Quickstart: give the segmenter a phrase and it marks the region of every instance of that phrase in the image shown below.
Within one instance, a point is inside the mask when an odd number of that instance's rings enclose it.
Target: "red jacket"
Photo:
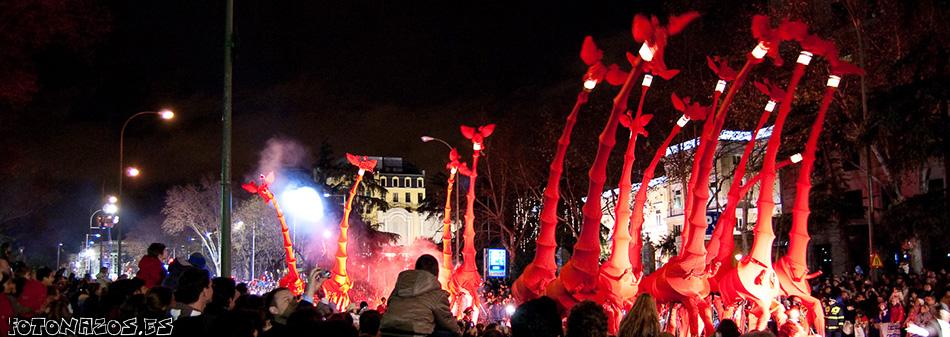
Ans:
[[[146,287],[151,288],[157,285],[161,285],[166,275],[166,272],[161,261],[156,256],[144,255],[139,262],[139,270],[135,277],[144,281]]]
[[[40,311],[46,300],[47,294],[47,287],[39,281],[32,279],[27,280],[21,293],[18,299],[19,304],[33,311],[28,315],[23,315],[26,317],[31,317]]]

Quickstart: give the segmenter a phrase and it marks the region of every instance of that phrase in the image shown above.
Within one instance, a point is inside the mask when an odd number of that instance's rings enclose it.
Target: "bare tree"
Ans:
[[[166,233],[174,235],[184,232],[193,233],[200,241],[204,250],[213,263],[215,273],[219,273],[220,267],[219,242],[218,243],[219,205],[218,183],[206,178],[198,185],[175,186],[167,191],[165,205],[162,210],[162,214],[166,217],[161,226]]]

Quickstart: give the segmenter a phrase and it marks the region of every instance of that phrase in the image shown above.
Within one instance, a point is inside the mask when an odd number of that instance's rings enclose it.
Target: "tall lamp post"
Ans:
[[[170,110],[167,109],[159,111],[143,111],[128,117],[124,123],[120,132],[119,157],[118,195],[121,199],[123,191],[123,178],[126,174],[133,178],[140,174],[139,169],[132,167],[126,168],[124,164],[124,137],[125,131],[130,122],[137,117],[148,115],[156,115],[165,120],[170,120],[174,118],[175,114]],[[122,243],[121,227],[116,227],[117,235],[117,260],[116,269],[117,275],[121,275]]]
[[[455,189],[456,194],[455,201],[455,208],[457,225],[460,220],[459,206],[460,184],[456,184]],[[427,143],[433,141],[437,141],[448,147],[450,151],[454,148],[445,141],[441,139],[435,137],[427,136],[422,136],[420,141]],[[453,237],[456,237],[455,248],[453,255],[459,254],[460,248],[460,240],[457,239],[459,235],[453,235]],[[461,229],[461,226],[457,226],[457,231]]]
[[[58,270],[60,266],[60,262],[61,252],[63,244],[62,242],[61,242],[57,244],[57,252],[56,269]]]

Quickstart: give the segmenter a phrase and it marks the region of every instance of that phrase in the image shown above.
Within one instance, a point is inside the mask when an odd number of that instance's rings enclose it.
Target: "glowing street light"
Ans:
[[[158,113],[161,118],[165,120],[168,120],[173,119],[175,115],[173,111],[166,109],[159,112]]]
[[[120,131],[119,154],[119,166],[120,174],[118,180],[118,194],[121,198],[123,190],[123,179],[126,174],[128,174],[124,165],[124,136],[126,128],[131,121],[137,117],[147,115],[156,115],[165,121],[173,119],[175,115],[174,112],[168,109],[164,109],[159,111],[144,111],[134,114],[126,119]],[[122,259],[122,242],[121,227],[117,227],[117,257],[120,262]],[[117,274],[121,274],[121,269],[120,264],[116,264],[116,270]],[[128,175],[131,177],[137,176],[138,174],[134,175]]]
[[[111,204],[116,204],[118,202],[118,198],[114,196],[108,196],[107,198],[107,202]]]
[[[128,167],[126,170],[126,175],[129,177],[135,177],[139,176],[141,172],[138,168],[134,167]]]

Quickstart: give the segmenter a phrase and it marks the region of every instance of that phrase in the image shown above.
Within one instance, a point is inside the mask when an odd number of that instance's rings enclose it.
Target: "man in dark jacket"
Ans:
[[[827,304],[825,307],[825,325],[826,337],[842,337],[842,330],[844,323],[843,308],[837,304],[837,300],[833,297],[827,299]]]
[[[456,321],[449,309],[448,292],[442,289],[438,280],[439,266],[438,262],[432,255],[424,254],[417,259],[414,270],[403,271],[398,275],[396,284],[388,302],[388,308],[381,321],[381,329],[382,336],[423,336],[434,335],[457,336],[461,333]]]
[[[166,275],[162,260],[164,261],[166,245],[159,243],[152,243],[147,250],[147,254],[142,257],[139,262],[139,270],[136,277],[144,281],[145,285],[149,289],[157,285],[161,285]]]

